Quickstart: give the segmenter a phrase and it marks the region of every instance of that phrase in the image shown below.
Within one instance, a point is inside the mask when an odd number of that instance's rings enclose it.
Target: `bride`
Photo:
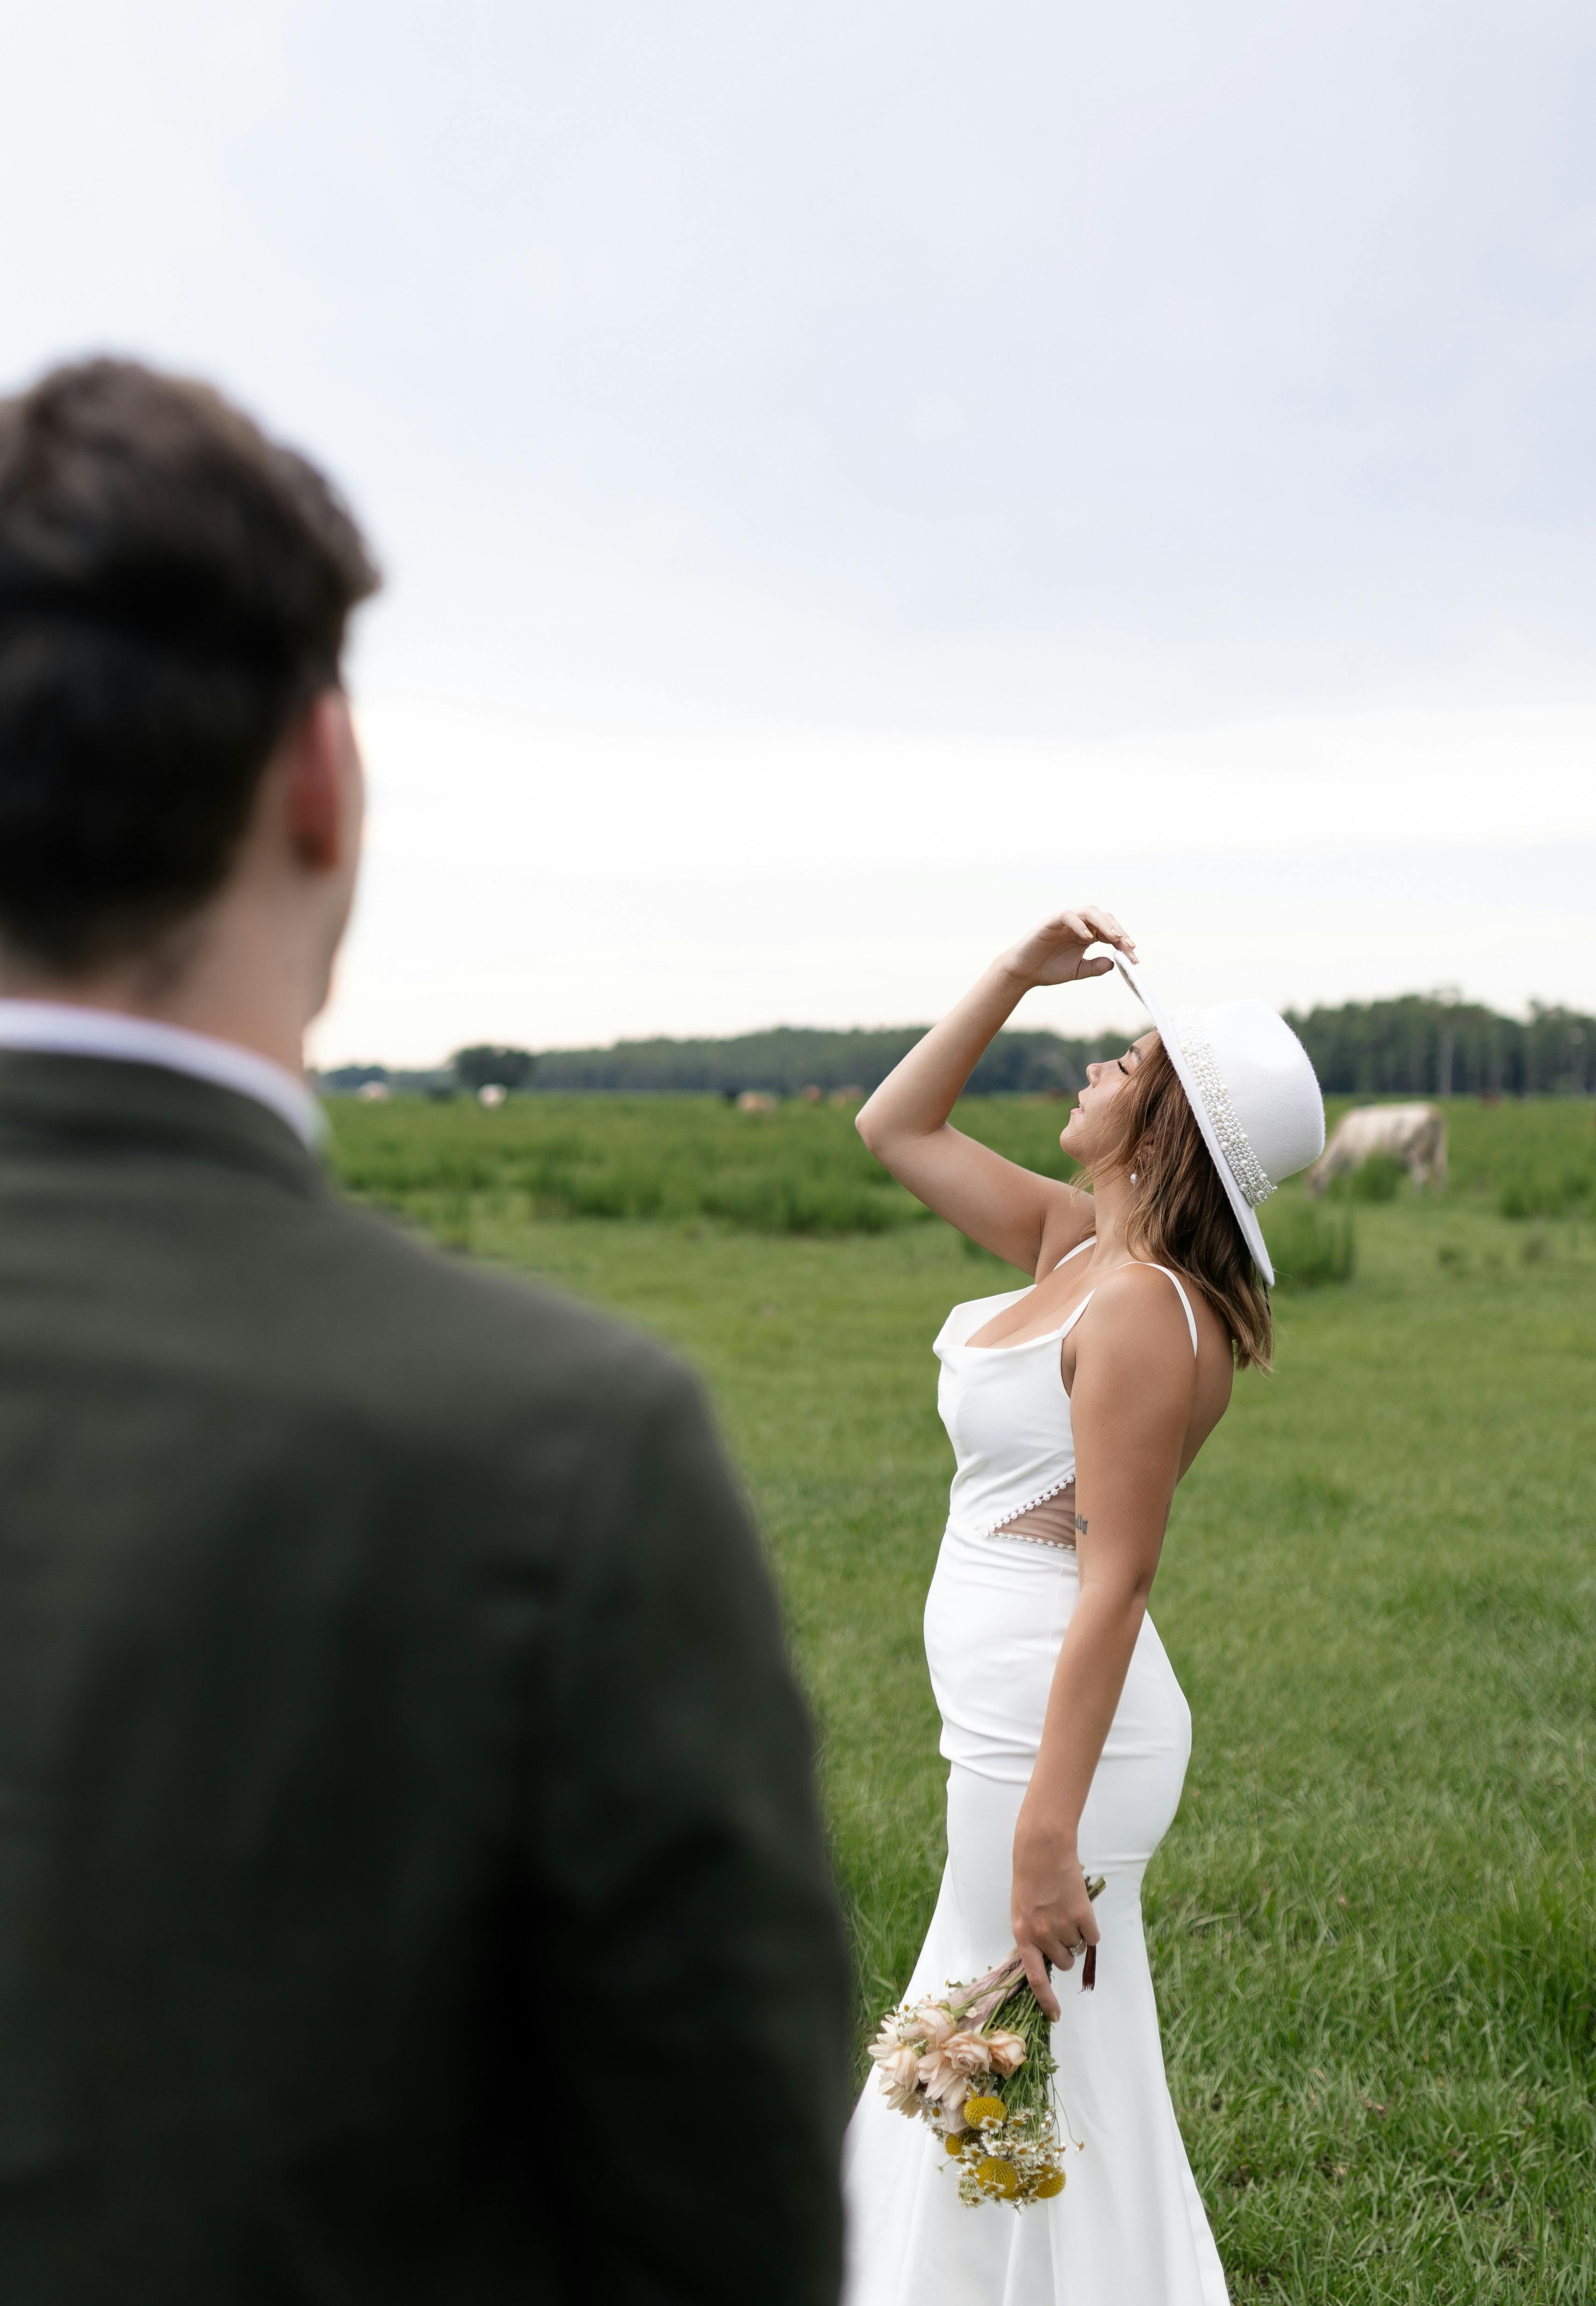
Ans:
[[[1004,955],[876,1089],[858,1117],[866,1145],[923,1203],[1036,1282],[955,1307],[937,1339],[940,1409],[956,1454],[949,1517],[926,1609],[926,1644],[948,1764],[946,1873],[909,1997],[982,1975],[1016,1946],[1053,2026],[1060,2134],[1073,2131],[1064,2191],[1020,2213],[959,2202],[955,2172],[928,2126],[900,2116],[868,2086],[848,2131],[849,2306],[1225,2306],[1225,2283],[1168,2093],[1140,1917],[1141,1878],[1178,1806],[1191,1742],[1191,1713],[1146,1609],[1174,1491],[1228,1405],[1235,1370],[1269,1364],[1271,1268],[1255,1210],[1265,1196],[1323,1149],[1323,1104],[1306,1054],[1283,1021],[1260,1000],[1166,1013],[1142,981],[1132,942],[1110,913],[1088,906],[1059,914]],[[1060,1141],[1091,1176],[1090,1194],[1014,1165],[948,1125],[951,1110],[978,1058],[1028,988],[1102,975],[1117,964],[1155,1022],[1117,1061],[1094,1064]],[[1070,1974],[1094,1946],[1095,1986]],[[1105,1877],[1094,1904],[1086,1876]]]

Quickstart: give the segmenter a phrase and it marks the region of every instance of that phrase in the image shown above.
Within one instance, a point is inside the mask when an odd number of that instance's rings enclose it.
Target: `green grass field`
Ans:
[[[1178,1497],[1152,1609],[1195,1712],[1196,1749],[1182,1809],[1147,1885],[1152,1952],[1175,2102],[1236,2298],[1355,2303],[1596,2301],[1596,1134],[1588,1104],[1488,1109],[1454,1109],[1452,1191],[1310,1210],[1294,1187],[1270,1206],[1283,1241],[1315,1227],[1356,1226],[1354,1278],[1280,1294],[1277,1374],[1250,1379]],[[535,1183],[536,1140],[564,1131],[568,1166],[602,1168],[610,1128],[636,1172],[645,1170],[651,1118],[677,1174],[803,1166],[824,1183],[848,1180],[847,1115],[795,1110],[764,1124],[689,1101],[546,1100],[505,1110],[337,1107],[338,1146],[352,1183],[450,1243],[622,1311],[684,1352],[708,1381],[771,1545],[818,1721],[838,1868],[857,1934],[863,2005],[878,2008],[903,1983],[941,1872],[941,1774],[918,1622],[944,1514],[950,1455],[935,1417],[930,1341],[952,1300],[1012,1285],[1012,1276],[933,1222],[799,1218],[769,1178],[730,1210],[673,1187],[651,1217],[539,1216],[562,1202]],[[962,1116],[1007,1150],[1054,1167],[1059,1107],[991,1102]]]
[[[771,1115],[747,1115],[712,1097],[535,1095],[486,1113],[470,1100],[335,1105],[340,1166],[349,1189],[457,1234],[472,1206],[498,1196],[531,1216],[683,1220],[698,1215],[755,1232],[824,1234],[879,1232],[930,1219],[863,1149],[848,1111],[790,1101]],[[1570,1100],[1496,1106],[1458,1099],[1451,1108],[1453,1198],[1493,1199],[1505,1215],[1525,1217],[1596,1211],[1596,1137],[1588,1104]],[[994,1097],[967,1102],[960,1122],[1006,1153],[1053,1175],[1071,1174],[1056,1140],[1068,1105],[1046,1098]],[[1378,1191],[1395,1185],[1388,1169],[1369,1178]],[[1331,1119],[1351,1099],[1332,1100]]]

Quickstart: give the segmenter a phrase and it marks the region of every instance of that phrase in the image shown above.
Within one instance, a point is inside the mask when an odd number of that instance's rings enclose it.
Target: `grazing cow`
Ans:
[[[508,1090],[504,1084],[490,1082],[480,1087],[477,1093],[479,1104],[486,1109],[495,1109],[504,1105],[508,1097]]]
[[[738,1112],[754,1115],[771,1115],[776,1113],[778,1101],[775,1097],[768,1093],[747,1089],[736,1098],[736,1108]]]
[[[1421,1104],[1353,1108],[1342,1118],[1322,1156],[1306,1171],[1305,1183],[1310,1195],[1317,1196],[1335,1177],[1361,1166],[1374,1155],[1386,1155],[1404,1162],[1416,1188],[1428,1183],[1438,1189],[1445,1185],[1447,1172],[1446,1120],[1438,1106]]]

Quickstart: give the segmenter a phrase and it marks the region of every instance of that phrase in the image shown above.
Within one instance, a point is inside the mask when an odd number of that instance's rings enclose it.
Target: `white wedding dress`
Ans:
[[[1018,2212],[998,2203],[961,2204],[955,2166],[928,2126],[892,2111],[871,2079],[852,2117],[844,2154],[849,2255],[843,2306],[1228,2306],[1225,2278],[1169,2098],[1140,1914],[1141,1877],[1177,1808],[1191,1746],[1191,1713],[1150,1618],[1144,1622],[1079,1829],[1084,1870],[1106,1877],[1096,1907],[1101,1930],[1095,1991],[1081,1990],[1080,1967],[1054,1977],[1063,2014],[1052,2031],[1059,2131],[1084,2142],[1079,2153],[1066,2141],[1063,2193]],[[948,1762],[947,1863],[931,1927],[908,1989],[910,1999],[981,1975],[1009,1953],[1012,1833],[1038,1747],[1055,1659],[1080,1589],[1073,1550],[1004,1533],[1004,1525],[1069,1486],[1075,1466],[1060,1346],[1088,1302],[1046,1337],[982,1349],[965,1342],[1021,1290],[956,1306],[938,1338],[939,1405],[958,1459],[949,1519],[925,1611],[926,1646]]]

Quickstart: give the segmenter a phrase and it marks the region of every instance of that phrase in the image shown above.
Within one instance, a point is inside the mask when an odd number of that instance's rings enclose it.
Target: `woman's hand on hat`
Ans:
[[[1093,944],[1108,944],[1133,962],[1138,959],[1134,944],[1112,913],[1097,905],[1086,905],[1055,914],[1002,956],[1000,966],[1028,986],[1056,985],[1106,974],[1114,965],[1111,954],[1087,955]]]

